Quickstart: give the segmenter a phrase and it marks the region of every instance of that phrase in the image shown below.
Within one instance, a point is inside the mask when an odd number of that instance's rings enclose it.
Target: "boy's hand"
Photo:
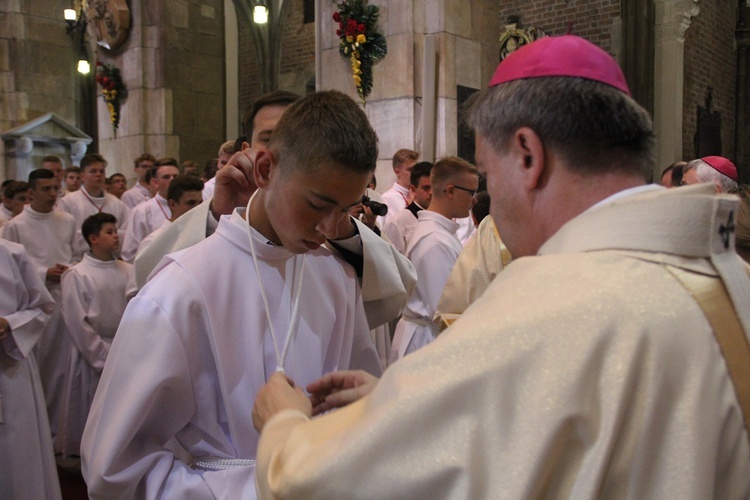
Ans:
[[[296,387],[293,381],[280,372],[275,372],[268,381],[259,391],[255,401],[252,413],[253,424],[258,432],[261,432],[266,422],[274,415],[285,409],[295,409],[300,411],[309,417],[312,416],[312,409],[310,401],[300,387]]]

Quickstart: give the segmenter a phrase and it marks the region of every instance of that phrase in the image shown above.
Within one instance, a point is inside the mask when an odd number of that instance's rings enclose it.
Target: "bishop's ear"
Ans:
[[[267,188],[269,184],[271,172],[275,167],[276,163],[273,153],[265,147],[260,146],[256,149],[255,162],[253,170],[253,177],[256,185],[260,188]]]
[[[539,186],[545,167],[546,157],[543,142],[533,129],[526,127],[522,127],[517,130],[514,135],[512,141],[512,147],[517,154],[523,169],[523,173],[524,183],[527,189],[532,190]]]

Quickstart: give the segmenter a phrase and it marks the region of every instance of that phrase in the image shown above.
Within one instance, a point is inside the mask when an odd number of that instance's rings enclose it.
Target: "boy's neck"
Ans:
[[[244,215],[247,221],[249,216],[249,225],[274,244],[281,245],[281,243],[269,220],[265,204],[266,190],[259,189],[254,197],[250,206],[250,213]]]
[[[113,253],[106,250],[93,247],[95,248],[91,248],[91,253],[97,260],[104,261],[109,261],[113,259]]]

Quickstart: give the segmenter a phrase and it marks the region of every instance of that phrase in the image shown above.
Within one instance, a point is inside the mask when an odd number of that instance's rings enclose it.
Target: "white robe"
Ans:
[[[57,435],[56,449],[66,456],[80,454],[80,441],[86,421],[111,344],[129,299],[136,294],[133,266],[120,260],[100,261],[90,253],[85,255],[82,261],[65,272],[62,278],[62,313],[70,339],[75,348],[72,352],[67,373],[63,401],[63,410]]]
[[[254,496],[253,466],[210,472],[193,469],[170,451],[175,443],[193,457],[212,457],[254,459],[258,437],[250,417],[256,393],[276,368],[273,345],[248,240],[245,221],[237,213],[223,217],[216,232],[204,241],[169,258],[175,261],[163,267],[128,305],[108,358],[84,434],[82,445],[82,469],[92,498],[162,497],[167,498],[246,498]],[[303,386],[331,370],[356,367],[379,374],[378,358],[371,340],[354,271],[323,247],[306,253],[298,326],[289,347],[285,365],[286,373]],[[300,272],[299,260],[282,247],[272,246],[258,233],[253,231],[260,270],[280,348],[285,341]]]
[[[353,238],[361,241],[360,250],[363,258],[362,293],[365,310],[370,328],[374,329],[396,318],[400,315],[409,294],[414,288],[416,281],[416,272],[408,259],[399,253],[389,244],[359,221],[354,218],[359,234]],[[206,200],[200,205],[192,209],[172,223],[151,245],[138,255],[135,262],[136,274],[136,283],[140,289],[144,286],[149,276],[165,255],[187,248],[201,241],[212,232],[212,224],[213,218],[209,211],[210,200]]]
[[[13,218],[12,212],[6,208],[4,204],[0,203],[0,236],[2,236],[2,232],[4,227],[7,223],[9,221]]]
[[[404,209],[387,220],[383,227],[382,233],[402,255],[406,255],[407,242],[417,225],[418,219],[411,210]]]
[[[139,183],[138,181],[134,186],[123,193],[121,201],[131,210],[141,203],[150,199],[151,197],[148,189]]]
[[[172,224],[172,220],[165,220],[161,226],[147,236],[140,242],[138,246],[138,250],[136,254],[136,258],[143,251]]]
[[[122,244],[121,256],[124,261],[132,263],[136,256],[138,246],[143,239],[161,226],[165,220],[171,219],[171,210],[168,205],[167,200],[157,193],[155,197],[145,202],[140,204],[131,211],[129,223],[126,230],[125,238]]]
[[[202,193],[202,199],[206,200],[212,199],[215,187],[216,179],[217,178],[213,177],[205,182],[204,187]]]
[[[510,253],[500,238],[497,229],[491,216],[487,216],[479,225],[475,234],[464,247],[452,269],[439,300],[433,319],[441,331],[460,316],[468,307],[482,295],[492,281],[511,261]]]
[[[594,209],[571,220],[541,248],[540,256],[517,259],[496,278],[484,294],[434,343],[391,366],[371,394],[354,404],[308,423],[298,412],[288,411],[267,421],[259,444],[257,472],[259,490],[280,498],[649,498],[750,498],[750,445],[732,382],[711,328],[697,303],[662,264],[713,275],[728,261],[741,265],[731,246],[725,250],[721,230],[737,200],[713,195],[713,186],[637,195]],[[735,276],[746,290],[750,286],[741,266]],[[737,313],[750,309],[750,304],[732,299]]]
[[[61,495],[45,404],[37,366],[32,349],[39,338],[55,303],[36,273],[22,246],[11,242],[1,241],[0,246],[0,315],[10,323],[11,333],[0,345],[0,454],[3,458],[0,468],[0,497],[16,500],[59,499]]]
[[[21,244],[25,247],[34,265],[37,274],[46,285],[56,304],[49,320],[35,348],[36,356],[48,411],[49,422],[54,440],[57,433],[60,418],[63,411],[63,395],[68,364],[72,346],[66,332],[60,309],[61,295],[60,282],[45,282],[47,269],[58,264],[69,266],[74,264],[75,222],[70,214],[56,210],[46,213],[35,212],[28,204],[24,210],[7,225],[3,234],[4,238]]]
[[[418,278],[417,285],[408,300],[402,316],[395,329],[390,362],[391,363],[433,341],[438,333],[437,325],[432,321],[439,299],[452,268],[462,250],[461,244],[456,236],[458,224],[443,216],[428,209],[418,213],[418,223],[407,246],[407,256],[416,268]]]
[[[91,215],[102,212],[111,214],[116,217],[119,238],[123,242],[125,235],[125,229],[129,221],[130,209],[120,200],[111,194],[106,193],[101,197],[92,197],[82,185],[79,190],[69,194],[59,202],[59,209],[72,215],[75,219],[76,233],[74,248],[74,256],[79,260],[90,249],[81,232],[81,224]]]
[[[388,206],[388,212],[381,222],[381,227],[383,227],[385,223],[408,205],[407,201],[410,191],[408,187],[404,187],[397,183],[394,183],[392,187],[381,195],[382,202]]]

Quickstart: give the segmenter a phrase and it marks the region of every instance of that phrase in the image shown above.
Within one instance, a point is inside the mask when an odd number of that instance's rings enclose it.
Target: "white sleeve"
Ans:
[[[109,352],[110,346],[94,329],[89,320],[88,316],[92,295],[85,285],[84,281],[74,268],[65,272],[61,279],[62,297],[61,309],[64,321],[73,344],[91,367],[100,372],[103,368]]]

